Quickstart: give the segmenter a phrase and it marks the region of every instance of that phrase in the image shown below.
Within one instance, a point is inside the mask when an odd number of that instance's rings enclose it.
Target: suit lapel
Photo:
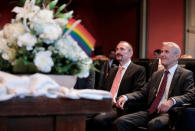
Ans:
[[[133,63],[131,61],[131,63],[127,68],[127,70],[126,70],[124,75],[121,81],[121,84],[124,80],[124,78],[125,78],[131,74],[131,71],[133,67]]]
[[[118,94],[121,94],[119,93],[122,87],[124,87],[123,85],[125,82],[124,83],[125,79],[125,78],[129,77],[132,73],[132,69],[134,65],[132,61],[129,66],[127,68],[123,76],[119,86]]]
[[[177,69],[176,69],[173,77],[172,80],[169,91],[168,95],[169,97],[171,93],[175,86],[178,82],[178,78],[179,78],[181,71],[180,73],[180,68],[178,65]]]

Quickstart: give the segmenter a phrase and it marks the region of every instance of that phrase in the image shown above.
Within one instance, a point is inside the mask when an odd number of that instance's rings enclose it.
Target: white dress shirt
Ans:
[[[176,68],[177,70],[178,64],[175,65],[168,70],[169,72],[167,80],[167,82],[166,86],[165,91],[158,106],[159,108],[159,106],[164,100],[168,100],[168,96],[170,87],[171,85],[172,79],[174,75]],[[164,77],[164,75],[161,79],[161,81],[159,85],[158,90],[159,90],[161,84]],[[173,99],[172,99],[175,105],[176,101]],[[157,96],[157,93],[156,94]]]

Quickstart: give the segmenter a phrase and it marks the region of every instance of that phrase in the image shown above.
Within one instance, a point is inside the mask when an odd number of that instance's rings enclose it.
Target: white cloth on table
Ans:
[[[87,89],[81,90],[70,89],[67,87],[60,86],[60,85],[48,76],[43,74],[37,73],[32,75],[24,76],[15,75],[0,71],[0,101],[3,101],[8,100],[16,96],[18,96],[22,98],[26,96],[32,96],[36,97],[41,96],[45,96],[51,98],[56,98],[60,97],[74,99],[78,99],[82,98],[96,100],[101,100],[105,98],[111,98],[111,94],[109,92],[105,91],[91,89]]]

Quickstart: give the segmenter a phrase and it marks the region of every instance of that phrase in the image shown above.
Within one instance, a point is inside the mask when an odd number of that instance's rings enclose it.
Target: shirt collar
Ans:
[[[173,75],[175,71],[178,66],[178,64],[175,65],[168,70],[171,75]]]
[[[131,61],[130,59],[127,63],[125,63],[122,67],[126,69],[126,68],[130,65]],[[121,66],[121,65],[120,64],[120,66]]]

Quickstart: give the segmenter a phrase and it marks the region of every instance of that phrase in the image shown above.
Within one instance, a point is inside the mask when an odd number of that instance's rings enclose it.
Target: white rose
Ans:
[[[7,45],[7,40],[3,38],[0,37],[0,52],[6,51],[9,47]]]
[[[47,24],[43,25],[43,31],[40,35],[40,39],[41,37],[44,41],[45,42],[49,44],[53,42],[59,38],[62,34],[62,29],[56,24]]]
[[[76,75],[81,78],[84,77],[88,77],[90,68],[91,63],[92,65],[92,60],[89,58],[88,58],[84,60],[79,64],[79,66],[81,70],[82,71],[78,74]]]
[[[88,58],[88,56],[86,54],[80,47],[76,41],[71,38],[73,37],[68,36],[64,38],[57,41],[55,45],[55,46],[59,51],[59,53],[70,59],[74,61],[82,60],[83,59]]]
[[[52,53],[49,51],[41,51],[37,53],[34,60],[34,63],[39,70],[43,72],[47,72],[46,73],[50,72],[52,67],[54,64],[52,59],[51,56]]]
[[[46,9],[42,9],[44,10],[41,10],[32,17],[31,20],[33,23],[41,24],[45,24],[52,23],[54,22],[53,17],[53,11]]]
[[[0,37],[0,52],[2,55],[3,59],[11,61],[15,58],[15,49],[10,49],[12,48],[8,47],[7,42],[7,40],[2,37]]]
[[[39,35],[43,32],[43,25],[39,24],[31,24],[30,27],[31,29],[35,30],[36,34]]]
[[[15,53],[16,53],[15,49],[11,48],[8,48],[2,52],[2,58],[6,60],[11,61],[13,64],[13,60],[15,59]]]
[[[4,36],[8,41],[8,43],[14,43],[12,42],[16,43],[15,42],[18,37],[26,32],[25,29],[24,25],[21,23],[15,23],[11,24],[7,24],[5,25],[3,30]]]
[[[59,18],[55,19],[55,22],[62,28],[63,28],[68,24],[68,20],[63,18]]]
[[[84,51],[72,37],[69,36],[67,37],[68,41],[71,41],[69,42],[73,44],[74,52],[74,57],[78,58],[80,60],[89,58],[88,57],[87,55]]]
[[[82,78],[83,77],[87,77],[89,74],[90,66],[92,63],[92,61],[81,48],[76,41],[71,38],[73,37],[68,36],[63,39],[58,40],[55,45],[56,49],[58,49],[60,54],[64,55],[65,57],[70,59],[74,61],[79,61],[79,67],[81,70],[81,71],[77,76]]]
[[[21,46],[26,46],[27,50],[32,50],[34,45],[37,43],[37,40],[35,36],[29,33],[26,33],[24,34],[20,36],[19,36],[17,44],[19,45],[17,46],[23,47]]]

